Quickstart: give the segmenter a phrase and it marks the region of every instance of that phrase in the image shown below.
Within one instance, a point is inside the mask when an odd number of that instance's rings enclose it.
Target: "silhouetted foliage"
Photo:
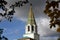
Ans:
[[[0,29],[0,40],[7,40],[9,39],[4,36],[2,36],[3,32],[3,29]]]
[[[25,4],[29,3],[29,1],[27,0],[25,1],[21,1],[15,2],[14,6],[15,4],[15,7],[20,7],[24,5]]]
[[[44,13],[48,15],[49,18],[50,16],[50,28],[55,27],[56,27],[57,24],[60,28],[60,19],[59,21],[60,15],[60,10],[58,10],[60,1],[53,1],[49,2],[48,0],[45,2],[47,3],[45,8]],[[49,8],[53,7],[52,8],[52,9]]]
[[[1,7],[4,11],[5,9],[5,5],[8,3],[6,1],[2,0],[0,0],[0,9]]]
[[[25,5],[23,4],[26,4],[30,2],[28,0],[15,2],[15,4],[12,4],[9,8],[8,10],[5,6],[6,4],[7,6],[7,2],[4,0],[0,0],[0,8],[4,11],[6,12],[4,13],[0,13],[0,16],[6,18],[4,19],[9,19],[7,20],[11,22],[14,14],[15,12],[15,7],[20,7]],[[9,11],[7,11],[11,8],[13,10]],[[0,23],[2,20],[3,19],[0,19]]]

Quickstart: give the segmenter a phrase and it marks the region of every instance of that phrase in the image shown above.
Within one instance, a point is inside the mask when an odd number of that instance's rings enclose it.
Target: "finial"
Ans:
[[[46,0],[46,3],[49,3],[49,0]]]
[[[32,6],[32,3],[30,3],[30,6]]]

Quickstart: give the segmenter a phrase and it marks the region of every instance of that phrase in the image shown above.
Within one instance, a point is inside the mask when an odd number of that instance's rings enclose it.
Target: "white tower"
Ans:
[[[35,40],[39,40],[39,36],[37,32],[37,27],[36,22],[34,16],[34,14],[32,10],[32,4],[30,4],[30,9],[29,13],[28,20],[25,30],[25,34],[22,36],[25,37],[31,38]]]

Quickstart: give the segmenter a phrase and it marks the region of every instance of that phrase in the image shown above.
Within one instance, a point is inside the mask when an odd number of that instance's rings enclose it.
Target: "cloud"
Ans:
[[[57,40],[57,37],[40,37],[40,40]]]
[[[38,34],[39,32],[40,36],[44,36],[49,37],[47,36],[54,37],[60,36],[60,33],[56,32],[56,29],[58,28],[54,28],[50,29],[49,23],[49,19],[45,18],[39,18],[41,19],[36,19],[36,20],[38,27]]]

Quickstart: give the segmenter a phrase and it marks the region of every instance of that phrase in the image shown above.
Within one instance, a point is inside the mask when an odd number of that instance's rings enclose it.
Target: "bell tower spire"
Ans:
[[[30,8],[28,18],[27,24],[25,28],[25,34],[22,36],[24,37],[33,38],[31,39],[39,40],[39,36],[37,32],[37,27],[34,15],[32,8],[32,4],[30,4]]]
[[[30,8],[28,16],[27,26],[26,33],[37,33],[37,27],[34,15],[32,8],[32,4],[30,4]]]
[[[36,24],[34,14],[32,8],[32,4],[30,4],[30,7],[28,19],[28,24],[32,24],[30,25],[35,24]]]

